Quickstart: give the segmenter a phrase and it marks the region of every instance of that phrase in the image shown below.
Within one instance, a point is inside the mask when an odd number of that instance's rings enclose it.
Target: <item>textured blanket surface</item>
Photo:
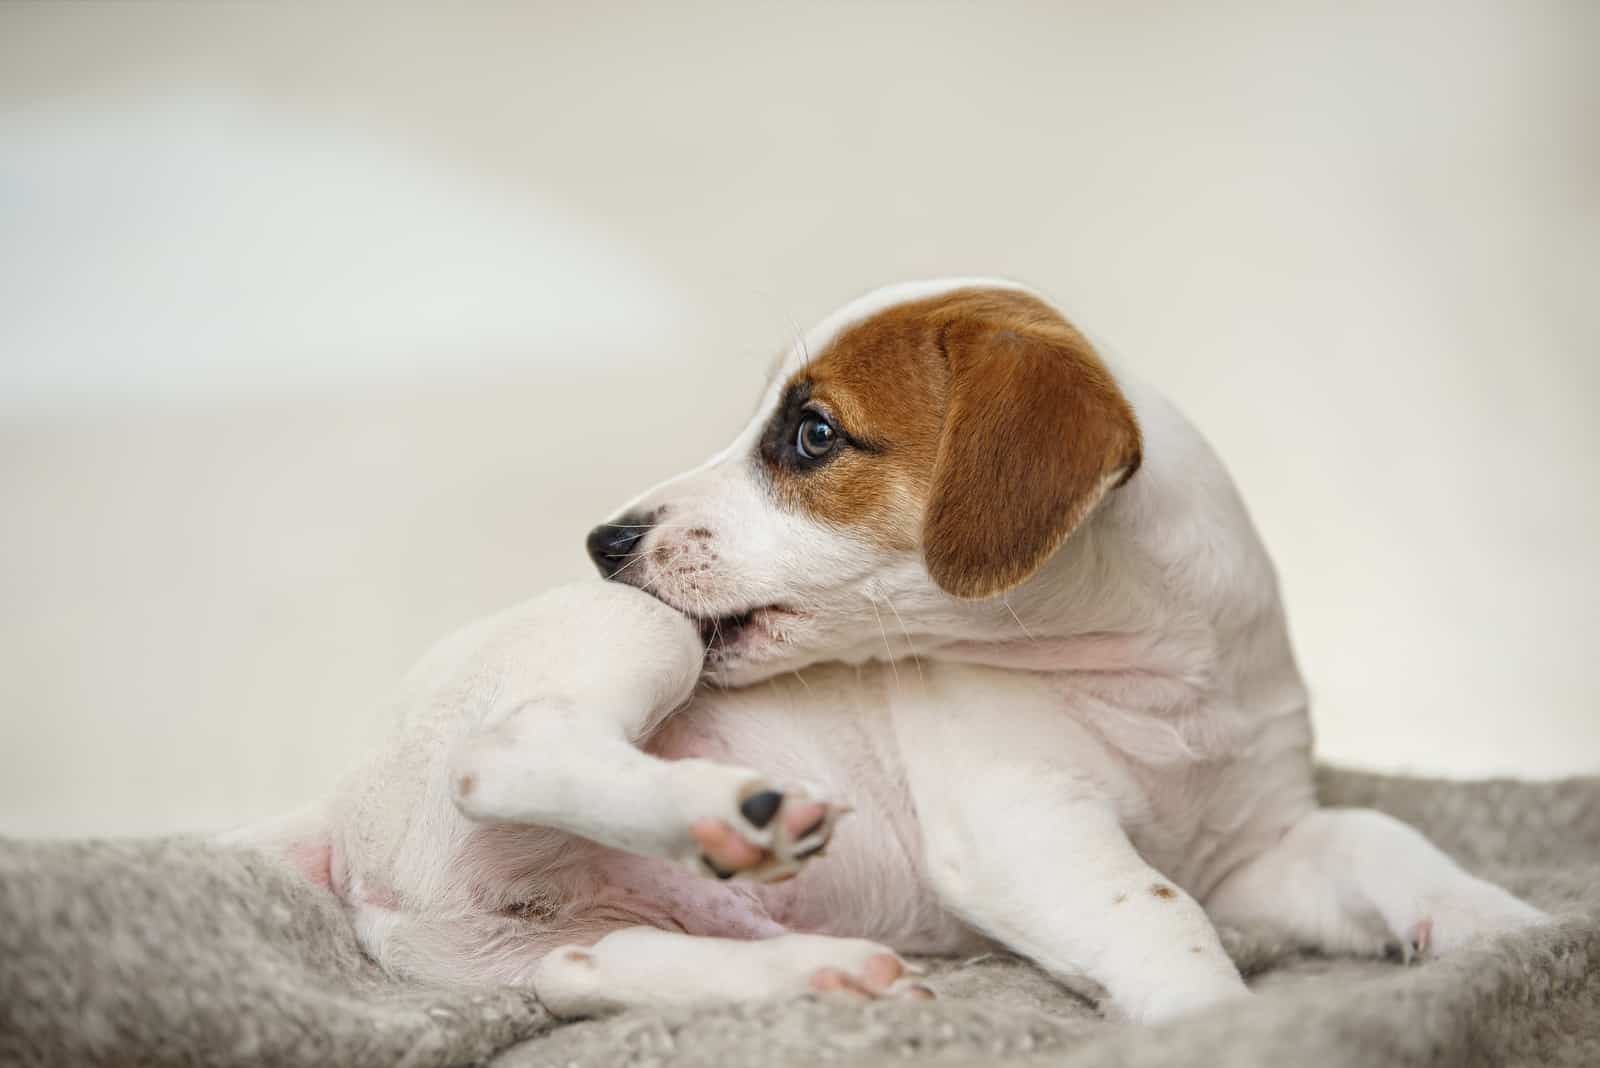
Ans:
[[[1257,932],[1224,932],[1230,950],[1262,997],[1153,1029],[1113,1023],[1026,963],[1000,955],[970,961],[928,961],[938,1001],[857,1003],[822,997],[557,1024],[528,992],[506,989],[449,989],[392,982],[363,958],[336,902],[271,857],[182,839],[60,843],[0,842],[0,1064],[408,1065],[492,1064],[497,1068],[580,1065],[1038,1064],[1065,1065],[1600,1065],[1600,778],[1549,784],[1445,783],[1326,771],[1320,778],[1325,803],[1376,806],[1418,826],[1465,865],[1554,913],[1560,922],[1419,965],[1319,958]]]

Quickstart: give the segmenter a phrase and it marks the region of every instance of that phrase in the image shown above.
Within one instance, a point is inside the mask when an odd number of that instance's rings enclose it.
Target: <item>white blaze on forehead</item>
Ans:
[[[820,354],[845,330],[875,315],[898,305],[935,297],[961,289],[978,288],[1011,290],[1038,296],[1030,287],[1006,279],[981,277],[957,277],[898,283],[873,290],[847,303],[813,326],[785,357],[776,379],[779,383],[801,366],[806,359]]]

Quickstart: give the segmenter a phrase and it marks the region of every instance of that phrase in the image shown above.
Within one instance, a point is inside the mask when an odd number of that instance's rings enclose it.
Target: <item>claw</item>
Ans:
[[[1429,947],[1432,935],[1433,922],[1431,918],[1423,918],[1415,925],[1408,947],[1414,948],[1415,954],[1420,957],[1426,953]]]

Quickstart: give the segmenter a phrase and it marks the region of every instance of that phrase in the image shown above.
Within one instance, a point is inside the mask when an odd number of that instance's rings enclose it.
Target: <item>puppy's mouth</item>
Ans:
[[[736,640],[743,629],[753,623],[756,609],[751,609],[741,613],[713,618],[697,618],[693,617],[698,626],[701,639],[708,649],[726,645]]]
[[[780,641],[781,637],[775,627],[798,613],[781,605],[771,604],[753,607],[736,613],[710,617],[686,611],[678,606],[671,605],[697,626],[702,641],[709,653],[725,655],[742,646],[746,646],[762,640]]]

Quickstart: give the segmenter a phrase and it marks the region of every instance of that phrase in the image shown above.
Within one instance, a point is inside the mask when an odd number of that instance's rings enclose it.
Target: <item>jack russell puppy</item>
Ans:
[[[1248,993],[1213,924],[1269,925],[1327,953],[1431,955],[1543,918],[1539,911],[1461,869],[1416,831],[1376,811],[1319,808],[1314,794],[1309,719],[1272,566],[1219,459],[1166,400],[1099,353],[1039,294],[1005,281],[951,280],[886,287],[848,305],[811,330],[783,357],[754,419],[720,455],[636,499],[590,535],[587,548],[608,581],[565,587],[449,637],[426,656],[399,694],[400,731],[329,803],[242,836],[277,847],[342,898],[366,951],[393,973],[437,980],[530,984],[557,1015],[826,991],[923,996],[899,954],[967,954],[1000,944],[1066,980],[1097,986],[1123,1016],[1154,1022]]]

